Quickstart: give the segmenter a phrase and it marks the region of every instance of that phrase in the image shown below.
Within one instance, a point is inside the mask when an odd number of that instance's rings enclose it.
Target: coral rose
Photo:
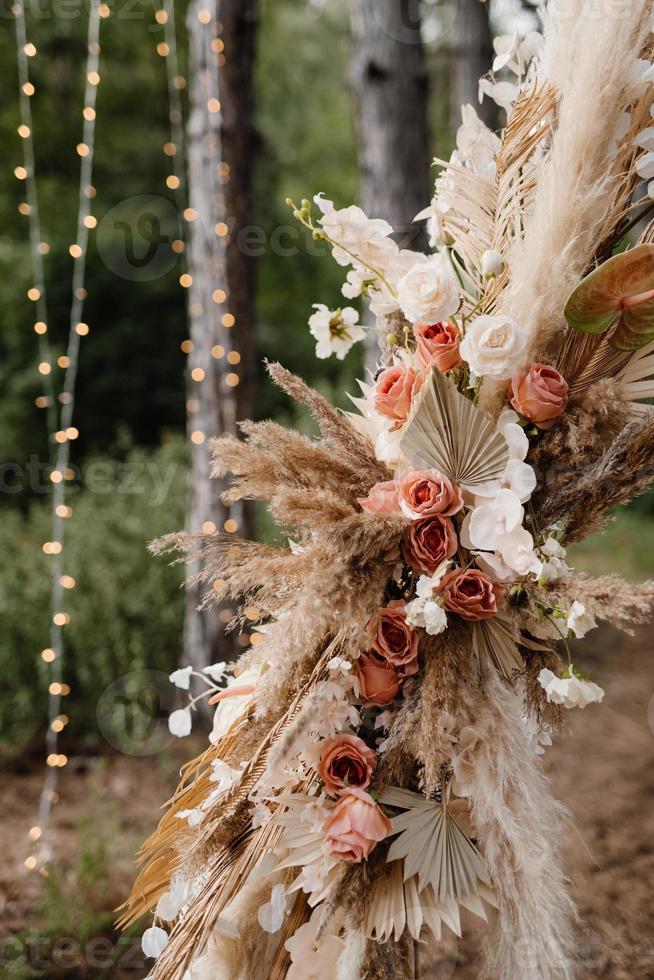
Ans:
[[[440,515],[418,521],[411,524],[405,533],[402,545],[403,556],[407,563],[428,575],[433,575],[440,565],[455,554],[458,544],[457,536],[451,520]]]
[[[498,610],[498,604],[505,594],[503,586],[492,581],[489,576],[475,568],[470,568],[466,570],[456,569],[443,578],[438,591],[444,594],[445,607],[450,611],[469,621],[478,621],[494,617]]]
[[[326,741],[323,745],[317,770],[325,785],[325,791],[330,795],[337,796],[343,790],[353,788],[365,789],[369,786],[376,764],[376,754],[362,739],[354,735],[342,734]]]
[[[385,607],[381,609],[371,624],[375,637],[373,644],[374,651],[382,658],[406,675],[416,673],[418,669],[417,661],[418,651],[418,636],[415,630],[406,622],[406,603],[401,600],[393,600]]]
[[[358,680],[360,700],[363,704],[383,707],[393,702],[399,693],[400,687],[400,677],[392,665],[373,654],[367,654],[360,657],[356,665],[356,676]]]
[[[398,483],[394,480],[376,483],[371,489],[366,498],[358,498],[358,503],[365,512],[389,516],[400,513],[399,500],[399,490]]]
[[[526,374],[519,371],[513,374],[509,387],[509,396],[512,406],[522,415],[533,422],[541,429],[551,428],[558,420],[565,410],[568,401],[569,385],[556,369],[550,366],[534,363]]]
[[[422,323],[414,324],[413,331],[417,344],[417,355],[420,362],[427,368],[434,366],[441,372],[447,372],[459,366],[462,361],[459,349],[460,341],[457,327],[450,321],[440,321],[432,324]]]
[[[459,511],[464,506],[461,491],[451,483],[449,479],[435,469],[411,471],[399,483],[399,504],[403,513],[411,519],[419,519],[438,515],[451,516]]]
[[[332,855],[346,861],[358,863],[367,858],[376,845],[390,834],[392,830],[391,822],[384,814],[369,794],[359,789],[352,789],[348,795],[343,797],[323,825],[327,843],[331,850]]]
[[[411,407],[413,399],[421,387],[424,380],[424,375],[415,371],[412,367],[396,365],[383,370],[378,377],[376,382],[374,403],[376,411],[380,414],[398,424],[403,424],[407,420]]]

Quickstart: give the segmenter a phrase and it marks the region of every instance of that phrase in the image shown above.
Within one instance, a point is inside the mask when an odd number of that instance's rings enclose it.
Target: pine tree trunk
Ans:
[[[479,79],[490,71],[494,55],[489,14],[490,3],[479,0],[456,0],[455,29],[456,44],[453,61],[454,77],[452,100],[452,122],[454,131],[460,125],[461,119],[460,108],[464,103],[473,105],[484,123],[492,129],[498,126],[498,114],[496,105],[488,96],[479,105],[478,92]]]
[[[414,216],[428,204],[431,197],[429,174],[431,159],[427,113],[429,86],[422,42],[419,0],[352,0],[352,26],[355,46],[351,74],[357,107],[362,207],[369,216],[384,218],[397,228],[400,246],[420,250],[426,248],[424,225],[412,223]],[[366,356],[367,365],[373,369],[379,356],[376,334],[370,330]]]
[[[241,502],[227,508],[219,498],[224,486],[210,476],[209,439],[223,434],[238,435],[237,421],[251,413],[254,378],[254,358],[252,338],[252,263],[240,247],[240,234],[248,222],[251,202],[252,146],[252,63],[254,54],[255,0],[196,0],[189,8],[187,20],[190,48],[190,106],[187,134],[189,206],[197,215],[188,225],[188,270],[192,277],[189,300],[191,350],[188,366],[188,428],[191,441],[191,470],[187,527],[192,530],[210,529],[234,531],[247,535],[250,515]],[[187,588],[184,639],[184,662],[197,668],[234,655],[234,639],[225,637],[226,608],[199,613],[198,608],[204,587],[193,584]],[[189,563],[189,578],[201,573],[201,561],[196,558]],[[214,15],[210,24],[202,23],[197,14],[206,9]],[[218,38],[215,23],[223,24]],[[220,100],[221,110],[216,112],[215,99]]]

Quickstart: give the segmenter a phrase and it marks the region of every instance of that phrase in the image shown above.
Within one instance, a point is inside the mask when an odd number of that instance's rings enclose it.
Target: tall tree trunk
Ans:
[[[252,67],[254,55],[256,0],[193,0],[187,18],[190,47],[190,109],[187,130],[189,206],[197,215],[189,224],[188,269],[192,279],[189,299],[191,352],[189,358],[188,428],[191,441],[191,473],[187,525],[190,530],[210,529],[247,534],[251,515],[241,502],[227,508],[219,498],[224,486],[210,478],[209,439],[220,434],[238,435],[237,421],[251,413],[254,378],[254,357],[252,337],[252,265],[241,245],[240,235],[249,222],[253,160],[252,99]],[[203,587],[193,584],[187,588],[184,639],[185,662],[199,669],[218,659],[229,659],[234,653],[234,639],[225,637],[225,622],[230,618],[226,609],[198,612]],[[199,558],[191,560],[188,575],[195,576],[203,569]],[[208,10],[213,15],[209,24],[203,12]]]
[[[464,104],[470,104],[474,106],[483,122],[493,130],[498,127],[498,113],[496,104],[487,96],[479,105],[478,94],[479,79],[490,71],[494,55],[489,14],[490,3],[479,0],[455,0],[455,31],[456,42],[453,61],[454,73],[454,81],[452,99],[452,123],[455,130],[460,124],[460,107]]]
[[[418,250],[427,247],[423,226],[413,224],[412,218],[428,204],[431,197],[429,174],[431,159],[427,111],[429,88],[421,34],[420,0],[352,0],[352,22],[354,49],[351,77],[357,104],[362,207],[371,216],[384,218],[397,229],[400,245]],[[379,354],[376,334],[371,330],[368,335],[366,357],[368,367],[374,368]]]

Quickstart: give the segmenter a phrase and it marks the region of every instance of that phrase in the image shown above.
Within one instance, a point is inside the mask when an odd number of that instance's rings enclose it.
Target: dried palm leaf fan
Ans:
[[[491,134],[468,105],[451,159],[442,162],[429,215],[435,252],[427,257],[398,249],[387,223],[319,197],[293,206],[294,216],[348,268],[344,293],[363,293],[391,344],[377,378],[362,383],[357,415],[345,416],[277,364],[268,367],[275,382],[313,411],[321,430],[315,441],[269,422],[243,424],[243,439],[220,438],[212,444],[215,476],[233,475],[227,498],[265,500],[280,529],[281,544],[266,545],[219,534],[168,535],[154,550],[186,554],[200,546],[207,608],[226,598],[241,604],[233,624],[254,623],[255,642],[231,669],[211,664],[205,678],[216,712],[209,750],[189,764],[158,828],[142,848],[142,869],[123,912],[123,925],[153,912],[142,941],[156,980],[413,977],[418,944],[461,934],[461,907],[488,922],[484,975],[524,980],[526,956],[531,977],[566,980],[576,975],[573,910],[562,865],[562,818],[538,759],[560,727],[565,710],[601,701],[604,693],[571,663],[567,638],[584,636],[601,617],[623,627],[648,618],[654,598],[654,584],[632,586],[614,576],[592,579],[567,567],[565,546],[603,525],[609,508],[646,489],[654,472],[654,416],[643,402],[654,396],[654,248],[649,227],[635,245],[627,235],[650,206],[633,203],[640,177],[654,171],[654,140],[648,123],[654,97],[649,0],[634,0],[619,19],[588,20],[580,0],[562,21],[544,9],[544,34],[497,38],[495,69],[480,85],[508,109],[504,131]],[[317,306],[309,322],[320,356],[343,355],[363,336],[354,309]],[[191,706],[170,715],[172,732],[190,729]],[[185,689],[190,669],[181,668],[170,679]]]

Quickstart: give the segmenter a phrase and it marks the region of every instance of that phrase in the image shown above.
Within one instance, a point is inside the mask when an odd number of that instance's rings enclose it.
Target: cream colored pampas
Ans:
[[[595,7],[579,0],[564,4],[551,3],[545,14],[544,44],[537,80],[553,83],[559,94],[559,107],[550,149],[541,166],[531,214],[526,218],[524,235],[516,240],[508,256],[510,282],[503,296],[503,311],[530,333],[529,360],[547,358],[563,337],[565,300],[590,265],[597,248],[616,223],[622,210],[620,191],[625,185],[624,173],[620,178],[611,165],[615,152],[615,139],[624,112],[630,104],[630,80],[634,61],[641,54],[650,30],[651,0],[629,0],[610,13],[599,15]],[[486,381],[482,390],[482,407],[495,412],[499,403],[497,382]]]
[[[527,740],[521,716],[521,703],[516,694],[490,670],[485,677],[486,696],[479,704],[471,726],[461,733],[462,764],[454,769],[470,795],[473,819],[481,849],[492,878],[499,904],[497,920],[486,946],[486,976],[498,980],[564,980],[573,976],[571,921],[574,913],[560,866],[563,808],[554,800],[538,760]]]

